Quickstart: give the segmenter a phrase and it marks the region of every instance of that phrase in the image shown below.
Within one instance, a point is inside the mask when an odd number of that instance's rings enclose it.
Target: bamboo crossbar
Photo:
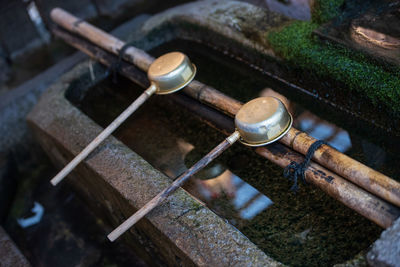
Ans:
[[[320,164],[338,174],[333,175],[342,179],[344,184],[352,184],[340,177],[341,176],[357,184],[372,193],[400,207],[399,194],[400,188],[399,183],[328,146],[323,145],[314,155],[313,160],[318,163],[313,163],[316,169],[321,169]],[[185,93],[201,102],[219,110],[232,117],[233,117],[240,108],[242,104],[240,102],[225,95],[213,88],[203,84],[197,81],[193,81],[189,86],[184,89]],[[105,65],[110,66],[112,59],[102,48],[116,55],[118,49],[109,49],[104,40],[108,40],[110,35],[97,29],[95,36],[100,34],[103,38],[99,49],[94,45],[87,42],[58,28],[54,28],[53,33],[60,37],[73,46],[81,50]],[[296,129],[291,129],[287,135],[279,141],[304,155],[315,139]],[[78,29],[83,25],[86,27],[95,28],[91,25],[81,21],[71,15],[60,9],[56,9],[52,11],[52,17],[59,25],[80,35],[83,33]],[[124,57],[126,61],[133,63],[142,70],[146,71],[153,58],[142,50],[134,48],[134,53]],[[133,80],[142,84],[146,82],[141,77],[133,73],[131,68],[126,66],[121,69],[122,74]],[[339,191],[335,192],[331,188],[329,192],[321,187],[326,192],[343,203],[352,208],[346,201],[352,201],[341,198]],[[389,217],[395,217],[399,215],[397,207]],[[118,43],[118,47],[123,47],[123,42],[119,42],[113,37],[114,43]],[[383,227],[387,227],[389,223],[377,223]],[[95,38],[90,39],[87,35],[81,35],[92,41],[97,39]],[[315,176],[309,179],[319,179],[322,177]],[[274,153],[269,159],[278,157]],[[352,197],[359,197],[355,193]],[[373,196],[364,191],[369,196]],[[82,32],[88,32],[88,29]],[[268,155],[264,153],[263,156]],[[276,163],[281,166],[284,165]]]

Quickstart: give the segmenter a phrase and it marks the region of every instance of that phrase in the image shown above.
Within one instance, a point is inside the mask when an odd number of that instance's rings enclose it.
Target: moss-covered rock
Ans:
[[[394,113],[398,114],[400,111],[400,85],[399,68],[386,68],[372,61],[361,53],[339,46],[329,43],[324,43],[312,34],[315,29],[319,27],[320,23],[337,15],[339,3],[344,1],[318,0],[314,7],[319,6],[319,8],[314,8],[313,18],[313,22],[295,21],[278,31],[271,32],[267,37],[269,43],[275,52],[285,60],[292,66],[301,68],[305,70],[316,74],[321,79],[328,78],[333,79],[347,86],[349,90],[354,90],[365,95],[370,99],[372,103],[381,104]]]

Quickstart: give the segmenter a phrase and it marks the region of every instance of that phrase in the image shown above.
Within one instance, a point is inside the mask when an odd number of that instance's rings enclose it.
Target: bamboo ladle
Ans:
[[[187,56],[179,52],[172,52],[161,56],[154,61],[150,66],[147,73],[151,84],[128,108],[124,111],[105,129],[82,151],[67,165],[50,181],[55,186],[60,182],[83,160],[119,126],[153,94],[161,94],[159,95],[169,94],[178,91],[183,88],[192,81],[196,73],[196,67],[190,61]]]
[[[148,213],[160,204],[173,193],[196,173],[207,165],[238,140],[242,143],[248,146],[262,146],[277,141],[287,133],[291,127],[293,119],[281,101],[274,97],[261,97],[250,101],[242,106],[235,116],[235,122],[236,130],[228,137],[188,170],[177,178],[173,183],[162,191],[108,235],[109,241],[114,241]]]

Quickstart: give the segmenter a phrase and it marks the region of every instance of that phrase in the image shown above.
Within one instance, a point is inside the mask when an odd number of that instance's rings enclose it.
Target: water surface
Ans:
[[[352,259],[361,252],[366,252],[370,244],[379,237],[382,229],[330,197],[318,188],[308,185],[300,184],[300,191],[296,194],[290,191],[291,183],[282,177],[282,169],[256,154],[250,149],[240,144],[235,144],[194,178],[185,188],[192,194],[204,202],[211,209],[237,228],[266,253],[277,260],[289,265],[298,266],[322,266],[345,262]],[[170,177],[175,178],[198,160],[225,138],[222,134],[201,121],[181,107],[172,103],[161,96],[154,96],[113,134],[158,169]],[[197,79],[208,84],[241,101],[246,101],[261,95],[278,95],[279,88],[271,88],[271,84],[246,66],[227,56],[195,44],[187,44],[183,47],[178,47],[171,43],[152,51],[155,56],[167,51],[180,50],[188,54],[198,68]],[[399,170],[393,167],[398,158],[377,144],[355,135],[351,129],[347,129],[314,114],[289,98],[279,95],[294,115],[296,127],[318,138],[327,140],[331,145],[364,163],[392,177],[399,177]],[[103,127],[110,122],[144,90],[121,77],[116,84],[108,79],[89,89],[80,101],[75,99],[74,104]]]

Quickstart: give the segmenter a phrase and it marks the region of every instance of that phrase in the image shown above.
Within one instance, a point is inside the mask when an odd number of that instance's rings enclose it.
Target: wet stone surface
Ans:
[[[400,219],[396,219],[398,220],[388,229],[383,232],[378,240],[374,243],[372,248],[367,255],[368,263],[372,266],[398,266],[400,259]]]
[[[0,266],[10,266],[27,267],[31,265],[29,263],[13,242],[8,235],[0,225]]]

